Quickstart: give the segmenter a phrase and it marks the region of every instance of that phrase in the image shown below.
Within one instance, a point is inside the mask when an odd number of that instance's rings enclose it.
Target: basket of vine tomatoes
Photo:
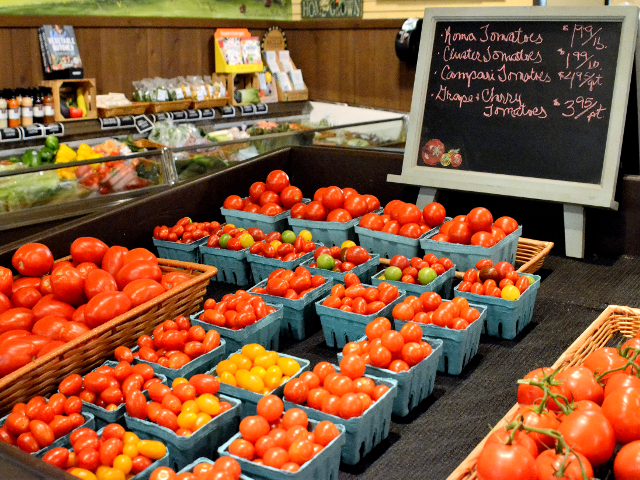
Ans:
[[[221,212],[225,217],[225,221],[240,227],[248,228],[252,227],[259,228],[265,232],[286,230],[287,224],[287,219],[290,215],[290,209],[295,205],[304,201],[301,190],[297,187],[290,185],[288,174],[281,170],[273,170],[268,175],[265,182],[254,182],[249,189],[249,196],[243,198],[237,195],[230,195],[225,200]]]
[[[330,347],[343,348],[346,343],[355,341],[365,334],[366,325],[376,317],[382,317],[390,315],[395,305],[400,302],[405,292],[385,281],[375,287],[361,283],[359,278],[354,274],[350,273],[345,276],[345,285],[337,284],[332,287],[329,296],[315,303],[316,309],[321,322],[326,344]]]
[[[199,245],[205,243],[210,234],[217,232],[221,227],[219,222],[194,222],[188,217],[183,217],[177,221],[175,225],[170,228],[164,225],[155,227],[153,233],[153,243],[157,250],[159,257],[187,262],[198,263],[200,259],[198,249]]]
[[[293,271],[280,268],[271,272],[267,278],[250,289],[249,292],[258,295],[271,303],[282,304],[284,311],[280,331],[282,335],[298,340],[306,338],[320,329],[320,321],[315,309],[314,302],[326,295],[330,290],[332,283],[332,279],[326,279],[320,275],[312,275],[310,271],[304,267],[300,266]]]
[[[149,478],[153,470],[170,464],[170,453],[167,447],[162,442],[155,440],[140,439],[134,432],[126,431],[122,425],[115,423],[106,425],[97,431],[92,428],[85,428],[79,429],[72,433],[66,446],[51,449],[42,457],[43,461],[58,468],[65,469],[74,476],[82,479],[101,478],[116,479],[129,478],[133,480],[141,480]]]
[[[202,263],[216,266],[218,272],[215,279],[222,282],[234,284],[240,286],[245,286],[249,284],[251,279],[250,269],[247,257],[250,248],[257,242],[264,240],[265,234],[261,229],[253,227],[246,229],[230,224],[226,224],[218,231],[210,235],[206,243],[199,246],[199,250]]]
[[[445,221],[446,213],[445,208],[437,202],[430,203],[421,211],[415,204],[403,202],[399,200],[391,200],[380,213],[369,213],[361,218],[359,223],[355,228],[360,244],[372,253],[378,253],[381,257],[390,258],[399,254],[408,257],[418,256],[420,249],[420,240]]]
[[[291,215],[288,220],[293,230],[297,233],[303,230],[309,230],[317,241],[327,246],[340,245],[347,240],[356,241],[355,227],[363,216],[371,212],[378,211],[380,204],[379,200],[373,195],[362,195],[352,188],[346,188],[342,189],[336,186],[331,186],[318,189],[314,194],[313,201],[307,204],[299,204],[292,206]]]
[[[395,255],[390,261],[389,268],[371,277],[371,282],[375,286],[384,281],[388,282],[399,287],[410,293],[419,295],[425,292],[435,292],[444,298],[450,298],[455,270],[455,266],[451,260],[445,257],[439,258],[430,253],[422,257],[414,257],[410,260],[403,255]]]
[[[344,282],[345,275],[350,272],[356,274],[361,281],[367,282],[377,270],[380,256],[376,254],[370,255],[364,247],[355,245],[355,242],[349,240],[344,242],[341,246],[334,246],[330,248],[325,246],[318,247],[314,252],[313,258],[302,264],[314,274],[322,275],[326,278],[331,278],[336,282]]]
[[[485,331],[488,335],[510,340],[515,338],[531,321],[538,290],[540,286],[540,276],[529,274],[519,274],[511,263],[503,261],[494,265],[490,259],[483,259],[478,262],[475,267],[466,271],[462,281],[454,290],[457,296],[463,297],[476,304],[485,305],[487,309],[487,315]]]
[[[345,441],[345,427],[339,423],[328,420],[317,421],[309,418],[305,412],[299,408],[290,408],[285,411],[283,401],[275,395],[267,395],[258,402],[257,414],[243,419],[239,427],[239,432],[217,450],[221,458],[235,458],[241,465],[243,471],[257,480],[314,479],[324,479],[337,478],[340,464],[340,453]]]
[[[200,456],[212,457],[219,446],[236,431],[240,415],[240,401],[223,395],[218,394],[219,382],[212,375],[198,374],[188,379],[180,378],[173,381],[171,387],[161,384],[154,384],[149,388],[150,403],[140,391],[127,395],[125,420],[127,428],[141,437],[164,442],[171,450],[171,466],[175,469],[182,469]]]
[[[366,365],[364,359],[356,355],[343,357],[338,367],[327,362],[319,362],[308,375],[299,379],[290,381],[285,388],[285,405],[287,409],[299,408],[311,418],[318,421],[330,421],[344,425],[346,430],[346,441],[341,453],[342,462],[352,465],[357,463],[378,444],[386,438],[389,432],[394,399],[398,393],[396,380],[389,378],[379,378],[365,373]]]
[[[272,351],[268,351],[259,344],[248,344],[224,360],[220,361],[210,373],[217,376],[220,383],[220,392],[242,401],[242,417],[255,415],[258,402],[266,395],[275,395],[282,398],[286,384],[292,379],[298,377],[309,368],[310,362],[304,359]]]
[[[484,207],[476,207],[466,215],[459,215],[443,224],[437,231],[432,231],[419,241],[424,250],[435,254],[449,257],[456,265],[459,270],[464,271],[473,267],[478,261],[486,258],[496,263],[503,261],[515,263],[518,241],[522,233],[522,227],[515,219],[505,216],[501,217],[494,221],[492,213]]]
[[[257,295],[241,290],[233,294],[225,294],[219,303],[211,298],[206,300],[204,304],[204,310],[191,316],[193,324],[203,327],[207,332],[214,330],[226,341],[226,352],[234,352],[249,343],[257,343],[269,349],[277,350],[279,343],[279,338],[283,316],[283,306],[278,303],[266,303],[264,299]]]
[[[386,317],[380,317],[367,324],[366,335],[355,342],[348,342],[337,357],[339,361],[351,355],[356,355],[366,362],[366,374],[381,378],[390,378],[396,380],[398,385],[398,392],[394,401],[393,410],[394,415],[405,417],[432,393],[439,361],[442,354],[442,340],[424,336],[421,328],[417,323],[409,322],[398,331],[393,330],[391,322]]]
[[[443,343],[443,353],[438,364],[438,371],[454,375],[459,375],[463,369],[476,354],[478,350],[481,335],[487,314],[485,305],[471,304],[465,298],[461,297],[443,301],[439,294],[432,292],[427,292],[419,296],[408,296],[394,307],[392,314],[395,329],[399,330],[409,322],[415,322],[421,327],[425,336],[441,339]]]

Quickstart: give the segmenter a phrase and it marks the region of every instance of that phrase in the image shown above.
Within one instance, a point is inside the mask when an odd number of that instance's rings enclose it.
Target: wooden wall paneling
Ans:
[[[341,61],[343,55],[342,46],[340,41],[339,32],[332,32],[322,31],[314,52],[309,52],[317,64],[316,69],[316,84],[309,88],[312,98],[320,99],[330,101],[341,101],[342,97],[342,87],[344,78],[353,73],[345,62],[344,66]]]
[[[113,28],[111,29],[100,29],[100,39],[102,44],[100,76],[96,79],[101,93],[120,92],[130,95],[132,91],[132,82],[148,76],[147,43],[147,37],[143,29]]]
[[[36,65],[42,65],[41,60],[36,64],[33,58],[34,51],[32,46],[36,48],[39,55],[37,32],[34,28],[20,28],[11,30],[10,44],[13,57],[13,62],[17,62],[20,67],[13,70],[12,83],[13,87],[26,87],[36,85],[42,78],[42,73],[36,70]]]
[[[97,84],[97,89],[98,93],[103,93],[103,78],[101,78],[102,73],[103,55],[103,47],[100,33],[101,29],[95,28],[88,28],[80,27],[74,29],[78,46],[81,54],[85,78],[96,78]]]
[[[337,32],[340,42],[340,55],[338,59],[334,58],[340,67],[340,72],[338,80],[338,84],[341,92],[341,102],[353,104],[356,99],[356,93],[360,79],[364,72],[362,74],[353,68],[356,64],[356,58],[366,46],[364,42],[361,41],[362,37],[356,30],[341,30]]]
[[[0,48],[0,65],[2,65],[2,73],[0,76],[0,88],[9,88],[13,87],[13,80],[14,70],[18,70],[22,68],[21,62],[14,60],[11,39],[11,34],[12,30],[8,29],[0,29],[0,44],[3,48]]]
[[[379,31],[370,29],[366,30],[358,31],[358,39],[356,53],[353,66],[354,77],[356,78],[356,87],[354,103],[357,105],[368,106],[373,106],[372,101],[375,97],[377,88],[376,83],[376,71],[382,63],[380,58],[376,54],[379,48],[378,41]]]
[[[298,68],[302,70],[304,82],[309,90],[312,99],[319,99],[316,88],[317,82],[318,61],[316,56],[318,40],[321,33],[315,30],[291,30],[286,32],[288,48],[290,52],[291,57]]]
[[[146,28],[145,30],[147,38],[147,61],[148,69],[147,76],[150,77],[160,76],[162,71],[162,29],[158,28]]]

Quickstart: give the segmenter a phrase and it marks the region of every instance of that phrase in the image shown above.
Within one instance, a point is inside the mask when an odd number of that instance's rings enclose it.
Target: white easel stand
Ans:
[[[433,187],[420,187],[420,188],[416,202],[416,206],[422,211],[426,205],[432,202],[436,201],[439,193],[438,189]]]
[[[576,258],[584,258],[585,228],[585,214],[583,206],[571,204],[563,204],[563,208],[565,232],[565,244],[566,256]]]

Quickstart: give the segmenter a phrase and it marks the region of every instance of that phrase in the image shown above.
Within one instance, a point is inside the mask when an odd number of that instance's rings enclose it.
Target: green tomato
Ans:
[[[507,285],[502,289],[501,294],[501,298],[505,299],[506,300],[513,301],[517,300],[520,296],[520,292],[518,288],[513,285]]]
[[[531,275],[525,274],[526,275],[521,275],[521,277],[527,277],[529,280],[529,284],[531,285],[536,282],[536,278]]]
[[[222,248],[226,248],[227,243],[231,237],[229,234],[224,234],[220,236],[219,242],[219,246]]]
[[[421,269],[418,273],[418,282],[423,285],[429,284],[436,279],[437,275],[436,271],[428,267],[426,267]]]
[[[400,281],[402,277],[402,271],[400,268],[393,266],[389,266],[391,267],[386,268],[384,274],[384,276],[386,280],[395,281]]]
[[[297,237],[295,233],[293,231],[289,230],[285,230],[282,234],[282,242],[285,243],[293,244],[295,241]]]
[[[320,255],[319,255],[316,261],[318,268],[327,270],[331,270],[333,269],[335,265],[335,261],[333,257],[329,254],[322,254]]]

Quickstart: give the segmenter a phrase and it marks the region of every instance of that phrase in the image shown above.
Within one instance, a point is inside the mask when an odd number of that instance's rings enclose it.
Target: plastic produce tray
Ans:
[[[456,267],[454,263],[453,267],[444,272],[443,274],[436,277],[433,281],[426,285],[406,283],[397,281],[383,280],[380,277],[384,276],[384,271],[378,273],[371,277],[372,284],[376,287],[382,282],[386,282],[396,286],[406,291],[408,295],[414,295],[419,296],[423,293],[428,292],[434,292],[439,294],[444,299],[450,299],[452,290],[453,279],[455,275]]]
[[[240,433],[237,433],[218,449],[219,456],[229,456],[234,458],[240,463],[242,471],[248,473],[253,479],[260,480],[287,480],[291,479],[318,480],[337,480],[340,463],[340,453],[346,441],[345,427],[341,423],[336,423],[340,435],[333,440],[308,462],[302,465],[298,471],[294,473],[284,471],[271,467],[257,464],[251,461],[230,454],[228,451],[229,446],[235,439],[240,438]],[[319,422],[312,419],[309,419],[309,425],[313,430]]]
[[[64,447],[69,444],[69,438],[72,432],[80,428],[90,428],[95,430],[95,421],[94,417],[91,413],[82,411],[82,414],[85,420],[85,423],[78,427],[74,429],[66,435],[57,439],[48,446],[41,449],[31,454],[41,459],[45,453],[54,448],[60,447]],[[0,419],[0,426],[4,425],[9,413]]]
[[[406,237],[399,235],[367,229],[356,225],[355,232],[358,236],[359,244],[365,248],[371,253],[378,253],[381,257],[390,259],[397,254],[403,255],[409,259],[413,257],[419,256],[421,246],[420,241],[425,238],[436,234],[440,226],[435,227],[422,235],[416,239]],[[452,220],[448,216],[445,221]]]
[[[171,455],[170,462],[174,470],[182,469],[199,457],[211,457],[215,455],[216,449],[238,430],[241,406],[240,401],[223,395],[218,395],[220,400],[228,402],[232,405],[231,409],[215,417],[201,428],[195,431],[188,437],[178,436],[171,430],[149,421],[131,417],[125,413],[125,419],[127,428],[143,438],[161,441],[171,449]]]
[[[320,329],[320,321],[314,303],[317,299],[322,298],[328,294],[333,284],[332,279],[326,279],[325,284],[317,287],[303,297],[296,300],[273,296],[268,294],[256,293],[254,294],[261,296],[265,301],[270,303],[277,302],[283,305],[284,310],[280,330],[281,335],[292,337],[295,340],[301,340],[308,337]],[[250,289],[249,292],[258,287],[265,287],[267,283],[266,279]]]
[[[450,258],[460,271],[465,271],[471,268],[475,268],[476,263],[480,260],[485,259],[491,259],[495,264],[501,261],[505,261],[515,264],[518,241],[522,233],[522,224],[516,230],[492,247],[485,247],[470,245],[464,245],[431,240],[431,237],[437,233],[428,233],[427,236],[420,241],[422,247],[425,251]]]
[[[220,393],[236,398],[242,402],[242,418],[257,414],[257,403],[265,395],[220,382]],[[279,354],[280,357],[291,358],[295,360],[299,363],[300,367],[299,371],[290,378],[299,377],[303,372],[308,370],[310,365],[310,361],[290,355],[283,354]],[[283,399],[284,393],[284,388],[287,382],[269,392]],[[216,375],[213,369],[207,373],[212,375]],[[241,350],[239,350],[233,353],[241,353]],[[231,356],[230,354],[227,358]]]
[[[285,411],[294,408],[301,408],[306,412],[309,418],[318,421],[329,420],[336,424],[343,424],[346,430],[345,444],[342,449],[341,458],[344,463],[350,465],[355,465],[378,444],[388,436],[394,401],[398,391],[396,380],[388,378],[380,378],[366,374],[366,377],[373,379],[376,385],[383,384],[389,387],[388,391],[368,408],[360,417],[345,419],[311,408],[305,405],[298,405],[285,400]],[[339,369],[336,365],[335,370],[339,373]]]
[[[203,373],[209,370],[213,364],[217,363],[220,359],[224,358],[226,351],[226,342],[224,338],[221,338],[219,346],[211,351],[200,356],[192,360],[181,368],[177,369],[168,368],[161,365],[134,357],[134,364],[138,364],[143,363],[151,366],[157,374],[161,374],[171,381],[178,377],[189,378],[194,375]],[[137,346],[131,351],[138,351]]]
[[[218,269],[218,273],[214,280],[229,283],[241,286],[245,286],[249,284],[251,279],[251,274],[247,258],[248,248],[237,251],[218,248],[207,247],[206,244],[199,246],[200,257],[203,264],[214,266]]]
[[[202,327],[207,331],[214,329],[218,331],[221,337],[226,343],[226,351],[230,352],[241,349],[245,344],[256,343],[260,344],[268,350],[277,350],[279,345],[279,336],[283,314],[283,306],[280,304],[273,304],[266,302],[271,306],[276,308],[276,311],[270,314],[253,324],[239,330],[234,330],[224,327],[219,327],[202,321],[198,319],[203,310],[191,316],[191,321],[192,325],[198,325]],[[213,368],[211,364],[207,370]]]
[[[463,369],[476,354],[478,350],[480,338],[486,317],[486,305],[471,304],[469,305],[479,310],[481,314],[479,318],[463,330],[457,330],[444,327],[440,327],[432,324],[419,324],[425,335],[431,338],[437,338],[443,340],[443,353],[438,366],[438,371],[452,375],[459,375]],[[395,329],[399,331],[406,322],[401,320],[393,319]]]
[[[351,312],[346,312],[337,308],[333,308],[322,305],[324,298],[316,302],[316,310],[320,318],[325,338],[326,344],[330,347],[343,348],[346,343],[354,341],[363,336],[365,332],[367,324],[378,317],[385,317],[390,318],[394,306],[402,300],[406,293],[404,290],[399,290],[399,296],[394,300],[379,311],[369,315],[364,315]],[[362,285],[367,287],[370,285]]]
[[[457,296],[465,297],[469,302],[481,305],[486,306],[487,310],[486,324],[483,332],[491,336],[497,337],[510,340],[515,338],[530,322],[533,315],[533,311],[538,289],[540,288],[540,277],[536,275],[529,275],[535,278],[535,282],[529,286],[525,292],[515,301],[506,300],[501,298],[475,294],[470,292],[460,292],[457,285],[454,290]]]
[[[279,268],[293,270],[298,266],[307,261],[313,258],[313,251],[305,254],[296,259],[289,261],[285,261],[272,258],[268,258],[255,254],[247,253],[247,260],[251,269],[251,271],[255,283],[259,283],[268,278],[269,274]],[[316,246],[322,246],[322,244],[316,244]]]
[[[424,337],[421,339],[430,344],[432,348],[431,354],[418,364],[411,367],[409,371],[399,372],[394,372],[390,370],[367,365],[365,372],[366,374],[380,378],[389,378],[395,380],[398,386],[398,392],[393,404],[393,414],[402,417],[406,416],[425,399],[432,393],[434,386],[436,374],[442,352],[443,340],[434,338]],[[340,362],[343,356],[340,352],[337,358]],[[366,340],[367,336],[363,336],[357,341]]]
[[[327,246],[341,246],[343,242],[350,240],[356,242],[357,239],[354,226],[357,226],[362,217],[358,217],[347,222],[338,222],[316,221],[301,219],[290,218],[288,220],[291,227],[297,235],[303,230],[311,231],[314,242],[320,242]],[[375,213],[381,213],[383,209],[377,209]]]
[[[190,464],[186,466],[181,470],[177,472],[178,474],[185,473],[191,473],[196,466],[201,463],[205,463],[213,465],[214,461],[208,458],[200,457]],[[253,480],[253,479],[243,474],[241,474],[239,478],[242,480]]]
[[[83,405],[82,410],[90,413],[94,416],[96,429],[101,429],[105,426],[112,423],[116,423],[124,425],[124,414],[126,411],[126,407],[124,402],[118,406],[115,410],[109,411],[102,407],[83,401]],[[167,385],[167,378],[163,375],[156,372],[154,376],[160,378],[162,384]],[[109,360],[103,364],[112,367],[118,366],[118,362]],[[149,391],[145,390],[143,392],[149,400],[148,392]]]
[[[222,207],[220,209],[225,218],[226,223],[232,224],[236,227],[242,227],[246,229],[254,227],[259,228],[266,234],[275,231],[281,232],[287,229],[287,221],[290,216],[289,209],[275,216],[269,216],[257,213],[247,212],[229,209]]]
[[[153,243],[158,252],[158,256],[162,258],[180,261],[196,263],[200,263],[200,256],[198,247],[208,241],[209,236],[207,236],[188,244],[174,242],[170,241],[160,240],[153,238]]]
[[[358,265],[349,272],[334,272],[334,271],[310,267],[308,265],[314,262],[313,258],[307,261],[302,265],[310,271],[312,275],[321,275],[326,278],[332,278],[334,282],[343,283],[346,273],[353,273],[357,275],[361,282],[367,283],[376,272],[380,261],[380,256],[376,254],[373,254],[371,259],[362,264]]]

